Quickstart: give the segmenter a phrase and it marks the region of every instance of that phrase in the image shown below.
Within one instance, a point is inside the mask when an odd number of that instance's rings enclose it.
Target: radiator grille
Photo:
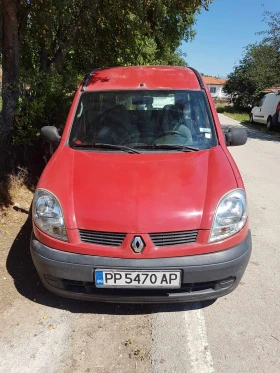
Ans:
[[[150,233],[149,235],[155,246],[163,247],[166,246],[172,246],[186,244],[195,243],[197,238],[198,232],[198,230],[192,230],[188,231],[167,232],[161,233]]]
[[[96,231],[86,230],[80,229],[79,232],[81,241],[87,243],[95,244],[99,245],[108,246],[114,246],[116,247],[121,246],[127,234],[123,233],[119,233],[107,232]]]

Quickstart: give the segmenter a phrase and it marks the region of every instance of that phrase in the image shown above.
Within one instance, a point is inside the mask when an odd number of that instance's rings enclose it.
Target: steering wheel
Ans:
[[[166,131],[162,133],[158,136],[157,136],[155,140],[156,140],[165,136],[170,135],[180,135],[180,136],[185,138],[188,139],[190,138],[187,135],[180,132],[179,131],[169,130],[170,131]]]

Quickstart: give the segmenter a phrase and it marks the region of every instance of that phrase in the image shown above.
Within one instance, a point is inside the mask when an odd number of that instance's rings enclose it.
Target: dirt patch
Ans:
[[[14,299],[14,295],[11,291],[11,286],[13,283],[13,279],[9,274],[7,266],[7,258],[8,258],[11,246],[22,239],[25,235],[22,229],[28,219],[31,202],[32,202],[33,194],[27,187],[23,186],[11,189],[11,194],[13,197],[13,203],[7,207],[3,207],[0,213],[0,295],[0,311],[7,304],[11,303]],[[23,263],[15,263],[18,272],[20,272],[20,267]],[[26,236],[30,234],[30,231],[26,232]],[[25,238],[25,245],[29,240]],[[5,302],[2,301],[5,297]]]
[[[0,347],[1,354],[0,365],[0,372],[27,373],[31,372],[68,373],[88,372],[93,373],[147,373],[151,372],[149,355],[150,347],[150,319],[151,305],[128,305],[106,304],[73,300],[59,297],[47,291],[41,284],[33,264],[29,250],[29,242],[32,225],[29,211],[33,196],[32,192],[24,185],[12,191],[13,203],[2,210],[0,220]]]

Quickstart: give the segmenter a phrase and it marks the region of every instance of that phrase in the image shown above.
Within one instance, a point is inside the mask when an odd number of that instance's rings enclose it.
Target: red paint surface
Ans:
[[[80,94],[78,90],[68,117],[60,145],[41,176],[38,186],[49,190],[57,196],[62,206],[69,239],[67,243],[48,237],[34,226],[35,235],[43,243],[56,249],[93,255],[133,258],[147,258],[181,256],[199,254],[227,249],[241,242],[246,236],[248,229],[248,222],[241,232],[221,242],[209,244],[208,240],[216,206],[223,195],[234,188],[244,188],[240,174],[235,163],[226,147],[223,134],[212,98],[207,87],[206,91],[215,124],[219,145],[209,150],[187,153],[159,153],[133,154],[106,152],[96,152],[70,149],[66,144],[75,110]],[[124,89],[137,89],[141,82],[145,84],[144,89],[199,89],[199,84],[193,72],[186,68],[160,67],[133,67],[131,68],[116,68],[99,71],[91,78],[87,90]],[[160,248],[154,247],[147,233],[189,230],[200,229],[196,244]],[[77,228],[91,230],[128,233],[121,247],[117,248],[81,243]],[[134,234],[141,234],[147,245],[142,254],[135,254],[129,247]]]

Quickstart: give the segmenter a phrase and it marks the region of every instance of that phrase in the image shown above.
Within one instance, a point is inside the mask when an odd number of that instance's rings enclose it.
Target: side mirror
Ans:
[[[241,128],[231,128],[230,126],[230,128],[224,131],[224,134],[227,147],[228,146],[235,146],[244,145],[247,141],[247,133],[245,129]]]
[[[41,128],[41,136],[44,141],[50,142],[54,142],[59,143],[61,139],[61,137],[58,132],[57,128],[53,126],[45,126]]]
[[[259,102],[256,102],[252,105],[255,107],[259,107]]]

